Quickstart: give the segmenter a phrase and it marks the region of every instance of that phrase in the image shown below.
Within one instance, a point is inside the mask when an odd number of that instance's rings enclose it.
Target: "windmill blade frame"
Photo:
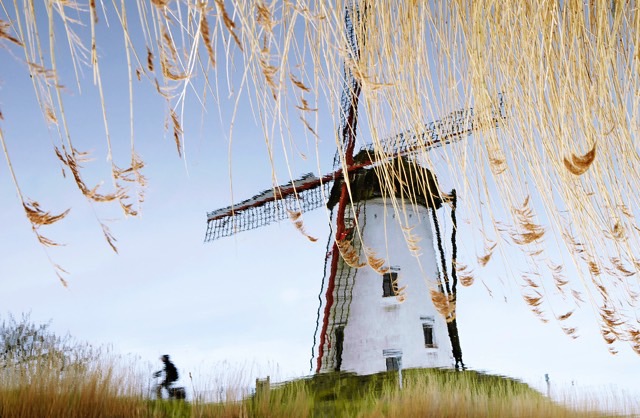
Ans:
[[[259,228],[288,218],[291,212],[307,212],[324,206],[334,180],[341,178],[344,170],[338,169],[332,173],[319,177],[310,172],[288,183],[264,191],[239,203],[215,210],[207,213],[207,228],[204,241],[208,242],[233,235],[237,233]],[[459,140],[483,128],[477,121],[477,113],[473,107],[454,111],[443,118],[425,124],[425,130],[419,133],[407,131],[385,139],[381,141],[380,147],[389,159],[410,154],[419,150],[430,150]],[[504,97],[500,93],[497,106],[493,106],[488,117],[491,125],[498,126],[501,120],[506,119]],[[348,167],[349,172],[373,165],[376,161],[372,158],[368,161],[362,161]],[[374,144],[361,147],[359,153],[368,152],[371,158],[375,156]]]
[[[230,236],[240,232],[256,229],[285,219],[289,217],[290,212],[306,212],[317,208],[325,204],[325,198],[328,194],[334,178],[334,173],[319,178],[309,172],[298,179],[285,184],[262,192],[239,203],[207,213],[207,228],[204,241],[209,242],[221,238]]]
[[[482,110],[478,111],[472,107],[456,110],[444,117],[430,122],[424,125],[424,129],[419,132],[412,130],[406,131],[380,141],[380,145],[371,144],[363,148],[371,152],[377,147],[387,154],[394,157],[407,155],[418,150],[426,151],[452,143],[461,139],[466,136],[489,127],[498,127],[501,121],[506,118],[504,94],[499,93],[497,104],[491,107],[488,112]],[[482,119],[488,121],[483,124]],[[477,116],[482,116],[479,121]]]

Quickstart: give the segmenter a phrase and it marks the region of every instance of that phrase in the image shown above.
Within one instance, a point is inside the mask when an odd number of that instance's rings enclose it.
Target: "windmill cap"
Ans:
[[[432,172],[415,161],[402,156],[379,163],[376,170],[373,165],[351,172],[350,178],[351,200],[355,203],[394,194],[396,198],[403,198],[413,195],[417,204],[437,209],[441,206],[443,200],[436,177]],[[339,202],[343,180],[340,178],[335,180],[326,206],[331,209]],[[413,184],[393,178],[391,191],[384,178],[381,179],[379,175],[385,168],[391,173],[405,177]]]

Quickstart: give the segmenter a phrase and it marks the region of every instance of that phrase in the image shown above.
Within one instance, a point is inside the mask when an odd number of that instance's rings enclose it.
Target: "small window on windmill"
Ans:
[[[392,349],[384,349],[383,352],[383,357],[385,357],[386,365],[386,371],[397,371],[401,369],[402,365],[402,350]]]
[[[434,326],[435,322],[433,316],[426,316],[421,318],[425,347],[428,348],[437,348],[437,345],[435,337]]]
[[[398,371],[400,368],[400,358],[398,357],[390,357],[386,358],[386,370],[389,371]]]
[[[393,285],[397,283],[397,279],[398,273],[394,271],[383,274],[382,288],[383,292],[383,297],[391,297],[396,295]]]
[[[383,280],[382,284],[383,290],[383,297],[391,297],[397,295],[395,289],[397,289],[398,272],[400,271],[400,266],[391,266],[389,272],[383,274]]]

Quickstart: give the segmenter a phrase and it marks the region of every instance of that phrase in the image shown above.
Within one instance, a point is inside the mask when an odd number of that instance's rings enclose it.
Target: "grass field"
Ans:
[[[349,374],[332,374],[304,378],[271,386],[249,396],[244,396],[241,388],[227,387],[226,401],[206,402],[195,392],[187,402],[154,400],[150,398],[148,376],[135,366],[121,360],[95,360],[89,363],[66,365],[45,357],[16,367],[6,366],[0,369],[0,418],[58,417],[63,418],[88,417],[335,417],[597,417],[605,414],[579,406],[570,409],[553,402],[524,384],[510,379],[470,371],[460,372],[449,370],[403,370],[403,389],[398,388],[398,373],[385,373],[368,376],[357,376]]]

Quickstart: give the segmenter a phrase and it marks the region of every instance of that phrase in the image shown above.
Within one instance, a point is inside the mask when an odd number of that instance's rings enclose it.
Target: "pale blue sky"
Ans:
[[[183,373],[225,361],[260,368],[259,374],[276,374],[283,378],[308,374],[329,226],[323,209],[305,215],[306,232],[320,239],[311,244],[289,221],[203,245],[206,212],[230,204],[227,128],[218,123],[218,112],[211,103],[204,118],[196,100],[190,100],[185,127],[187,165],[177,157],[171,135],[164,132],[164,105],[144,82],[136,89],[136,142],[138,151],[147,164],[148,190],[140,219],[123,219],[115,210],[87,204],[69,178],[63,179],[24,64],[0,48],[0,107],[5,119],[1,124],[23,193],[54,213],[72,207],[68,218],[42,231],[45,236],[68,245],[50,251],[54,261],[70,271],[68,290],[61,286],[24,216],[5,163],[0,164],[0,284],[0,314],[30,312],[37,321],[53,320],[52,329],[97,344],[112,344],[118,353],[131,353],[153,363],[160,354],[170,353]],[[464,361],[471,368],[516,377],[541,387],[546,372],[557,385],[603,386],[613,384],[640,392],[638,357],[622,345],[617,356],[608,354],[587,304],[576,318],[581,338],[574,341],[564,335],[555,323],[541,324],[525,306],[515,282],[500,283],[502,259],[496,259],[489,268],[476,272],[492,289],[492,298],[478,279],[473,287],[459,290],[458,317]],[[86,69],[81,96],[67,73],[65,98],[75,140],[81,150],[92,150],[95,161],[86,165],[89,186],[109,174],[100,110],[91,81],[90,71]],[[245,105],[235,121],[233,149],[233,185],[236,202],[271,187],[271,170],[264,148],[262,133]],[[104,42],[100,52],[104,63],[111,124],[118,164],[125,165],[128,143],[126,72],[122,54],[117,52],[121,41],[119,31],[113,31],[114,41]],[[472,263],[477,254],[462,207],[459,238],[461,258]],[[329,123],[320,132],[321,167],[328,171],[333,157],[333,132]],[[113,254],[103,239],[94,214],[106,220],[118,240],[119,255]],[[309,144],[307,161],[292,161],[293,176],[316,170],[313,145]],[[277,165],[279,177],[286,181],[287,170],[278,156]],[[437,173],[447,190],[451,185],[445,173]],[[230,104],[224,102],[223,117],[228,117]]]

